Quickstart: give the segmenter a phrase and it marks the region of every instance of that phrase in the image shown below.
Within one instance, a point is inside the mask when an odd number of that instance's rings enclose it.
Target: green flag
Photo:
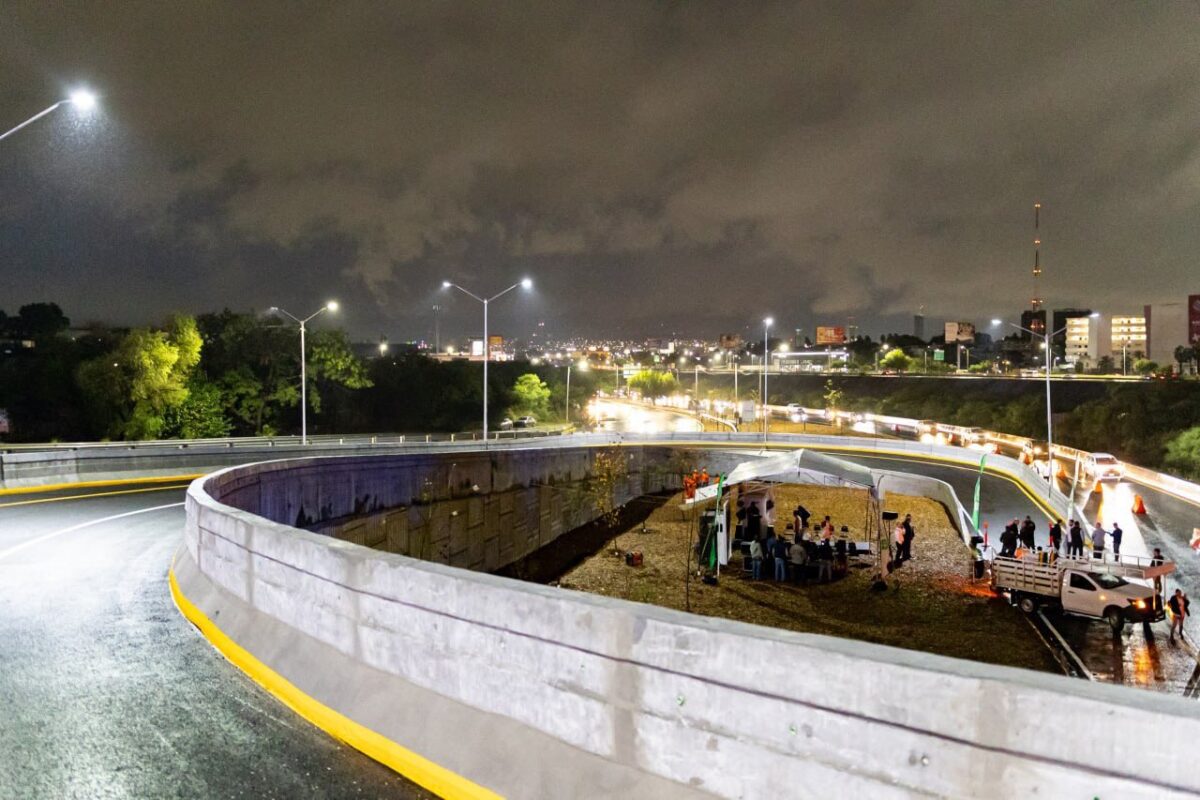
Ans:
[[[987,453],[986,450],[982,455],[979,464],[979,471],[976,482],[974,492],[972,520],[974,526],[978,531],[979,523],[981,481],[984,473]]]

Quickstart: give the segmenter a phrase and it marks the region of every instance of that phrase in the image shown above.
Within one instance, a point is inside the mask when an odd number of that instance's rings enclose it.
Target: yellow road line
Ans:
[[[93,498],[155,492],[183,489],[187,488],[188,484],[182,484],[159,487],[89,493],[49,498],[0,503],[0,508],[4,508]]]
[[[181,592],[172,563],[169,573],[171,595],[180,611],[218,651],[256,683],[313,725],[442,798],[478,800],[501,800],[502,796],[463,777],[415,753],[312,698],[231,639]]]
[[[120,479],[60,483],[14,488],[0,489],[0,496],[41,493],[80,488],[91,488],[122,485],[128,485],[191,481],[202,476],[207,473],[188,474],[156,477],[139,477]]]

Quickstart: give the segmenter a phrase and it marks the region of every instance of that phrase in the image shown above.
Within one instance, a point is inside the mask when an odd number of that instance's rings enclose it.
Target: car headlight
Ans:
[[[1140,609],[1146,609],[1147,605],[1146,601],[1142,599],[1138,599],[1136,600],[1131,600],[1130,602],[1135,608]]]

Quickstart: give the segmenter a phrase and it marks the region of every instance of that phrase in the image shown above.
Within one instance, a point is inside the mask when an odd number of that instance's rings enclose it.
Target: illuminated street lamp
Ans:
[[[84,89],[79,89],[74,91],[66,98],[57,102],[13,128],[0,135],[0,141],[6,138],[59,108],[65,105],[70,105],[79,113],[86,114],[94,110],[98,102],[97,96],[91,92]]]
[[[488,399],[488,366],[490,359],[490,346],[488,332],[488,309],[491,302],[519,287],[528,290],[532,288],[532,282],[530,278],[525,278],[489,298],[483,298],[450,281],[443,281],[442,289],[457,289],[483,305],[483,340],[484,348],[483,389],[483,439],[486,446],[488,436],[488,415],[487,411]]]
[[[767,444],[769,424],[768,395],[769,351],[768,342],[768,335],[769,329],[774,323],[773,317],[767,317],[763,320],[764,334],[763,363],[763,386],[762,399],[763,421],[763,444],[765,449]]]
[[[307,409],[306,352],[306,327],[308,322],[325,312],[336,312],[339,308],[337,301],[329,301],[328,303],[307,317],[302,319],[295,316],[280,307],[271,307],[270,312],[284,315],[299,324],[300,334],[301,372],[301,385],[302,433],[302,444],[307,446],[307,421],[306,417]]]
[[[883,343],[880,348],[876,350],[875,357],[875,371],[878,372],[879,368],[879,358],[880,352],[886,353],[890,349],[890,345],[886,343]]]
[[[572,366],[572,362],[568,361],[567,364],[566,383],[565,396],[565,420],[569,425],[570,419],[570,407],[569,403],[570,383],[570,378]],[[586,359],[581,359],[576,367],[579,371],[586,371],[590,368]]]
[[[1043,341],[1041,347],[1045,353],[1045,381],[1048,469],[1048,496],[1050,496],[1054,485],[1052,423],[1051,392],[1052,350],[1051,344],[1052,338],[1066,331],[1066,327],[1054,332],[1049,332],[1049,326],[1045,326],[1046,330],[1041,334],[1009,321],[1007,324],[1034,337],[1041,337]],[[1000,319],[991,319],[992,326],[997,327],[1005,323]],[[1093,319],[1101,315],[1097,312],[1090,314]],[[1068,520],[1071,513],[1071,503],[1068,503]]]

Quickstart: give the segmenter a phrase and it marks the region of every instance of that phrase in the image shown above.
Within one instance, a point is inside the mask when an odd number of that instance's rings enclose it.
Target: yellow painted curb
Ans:
[[[185,481],[191,481],[202,476],[207,473],[190,474],[157,477],[136,477],[132,478],[92,481],[86,481],[39,485],[26,487],[0,489],[0,496],[41,493],[78,488],[89,488],[124,485],[148,484]]]
[[[0,503],[0,508],[6,508],[87,499],[175,490],[187,488],[188,483],[175,485],[159,486],[153,487],[67,495],[55,497],[24,500]]]
[[[217,650],[255,682],[303,718],[326,733],[392,769],[406,778],[441,797],[450,800],[502,800],[502,796],[434,763],[330,708],[303,692],[231,639],[181,592],[172,563],[169,573],[169,583],[172,596],[182,615],[198,628],[201,633]]]

